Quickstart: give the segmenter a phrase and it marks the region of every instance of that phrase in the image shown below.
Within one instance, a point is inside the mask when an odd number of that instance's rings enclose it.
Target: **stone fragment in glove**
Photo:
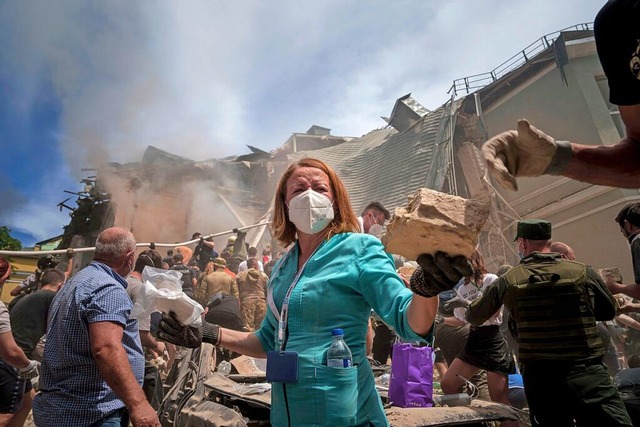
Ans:
[[[176,345],[191,348],[196,348],[200,346],[202,342],[210,343],[215,345],[219,344],[220,332],[220,326],[203,321],[203,325],[199,327],[193,326],[184,326],[178,321],[174,312],[169,314],[163,313],[159,326],[158,336],[161,340],[172,343]]]
[[[39,374],[40,362],[34,360],[30,360],[29,364],[27,367],[19,369],[18,378],[25,380],[29,380],[38,376]]]
[[[437,295],[441,292],[452,289],[459,281],[462,277],[469,276],[474,272],[468,260],[463,256],[450,257],[446,254],[442,252],[437,252],[434,256],[427,254],[420,255],[416,260],[420,267],[413,274],[410,281],[410,286],[413,292],[426,297],[432,297]]]
[[[464,299],[458,296],[456,296],[445,303],[443,308],[448,311],[454,310],[456,308],[466,307],[468,302]]]
[[[514,191],[518,189],[516,177],[536,177],[544,174],[561,175],[566,168],[572,156],[571,144],[567,141],[558,141],[541,131],[530,125],[526,119],[520,119],[517,125],[517,131],[513,130],[501,133],[485,142],[482,147],[482,152],[491,173],[501,186]]]

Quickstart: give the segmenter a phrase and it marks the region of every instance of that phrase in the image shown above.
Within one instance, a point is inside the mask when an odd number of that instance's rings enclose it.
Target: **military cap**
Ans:
[[[227,264],[225,259],[220,257],[213,259],[213,264],[218,267],[225,268],[226,268]]]
[[[518,222],[516,236],[514,241],[520,238],[531,240],[547,240],[551,239],[551,229],[552,231],[551,223],[547,221],[538,219],[532,219],[528,220],[522,220]]]

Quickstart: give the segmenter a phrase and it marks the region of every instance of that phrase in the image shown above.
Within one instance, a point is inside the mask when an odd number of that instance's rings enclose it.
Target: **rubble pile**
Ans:
[[[479,232],[483,227],[489,215],[490,205],[482,201],[471,199],[467,199],[423,188],[410,197],[406,207],[396,209],[383,237],[382,242],[385,246],[387,252],[401,255],[410,260],[415,260],[420,254],[427,253],[433,254],[438,251],[443,251],[451,256],[462,255],[468,257],[474,252]]]

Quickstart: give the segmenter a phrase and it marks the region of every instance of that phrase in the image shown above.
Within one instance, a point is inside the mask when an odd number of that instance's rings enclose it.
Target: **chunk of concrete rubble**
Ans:
[[[451,256],[462,255],[470,257],[474,251],[479,233],[483,227],[489,215],[490,205],[488,195],[482,194],[478,199],[466,199],[424,188],[409,197],[408,205],[404,208],[397,208],[381,239],[386,248],[387,252],[400,255],[410,260],[416,260],[419,255],[424,253],[433,254],[439,251],[445,252]]]

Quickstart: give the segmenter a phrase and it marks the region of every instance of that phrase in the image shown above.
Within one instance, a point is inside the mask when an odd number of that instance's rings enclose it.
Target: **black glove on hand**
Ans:
[[[467,305],[467,301],[462,298],[458,296],[456,296],[445,303],[443,308],[448,311],[454,310],[455,308],[466,307]]]
[[[159,326],[158,336],[161,340],[172,343],[176,345],[191,348],[196,348],[200,346],[202,342],[206,342],[216,345],[219,343],[220,331],[220,326],[203,321],[202,327],[188,326],[184,326],[179,323],[174,312],[170,312],[170,314],[163,313]]]
[[[420,255],[416,261],[420,266],[414,273],[411,278],[410,284],[412,291],[419,295],[426,297],[432,297],[437,295],[441,292],[452,289],[459,281],[463,277],[472,275],[473,271],[472,267],[468,260],[463,256],[457,256],[452,258],[443,252],[437,252],[434,256],[427,254]]]

